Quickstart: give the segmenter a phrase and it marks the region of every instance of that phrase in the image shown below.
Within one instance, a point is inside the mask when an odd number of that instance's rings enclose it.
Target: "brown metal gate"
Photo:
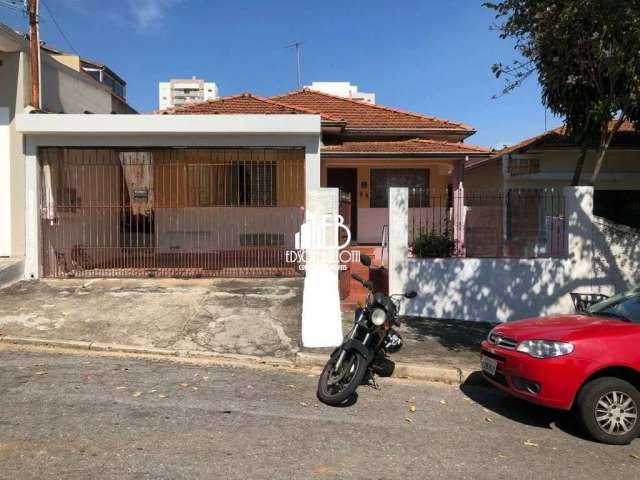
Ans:
[[[304,150],[296,148],[159,148],[155,149],[79,148],[40,148],[42,268],[44,277],[244,277],[298,275],[297,265],[287,264],[285,251],[294,248],[294,236],[304,219]]]

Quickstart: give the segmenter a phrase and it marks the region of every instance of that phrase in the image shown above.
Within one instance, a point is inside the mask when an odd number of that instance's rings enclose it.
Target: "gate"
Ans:
[[[297,265],[287,263],[285,251],[294,248],[294,236],[304,219],[304,148],[159,148],[155,149],[81,148],[46,148],[39,150],[41,169],[41,210],[42,268],[44,277],[257,277],[298,275]]]

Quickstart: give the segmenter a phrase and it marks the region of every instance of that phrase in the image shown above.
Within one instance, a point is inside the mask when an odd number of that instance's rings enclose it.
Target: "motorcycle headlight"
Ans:
[[[386,312],[379,308],[375,308],[377,309],[374,309],[371,315],[371,320],[374,325],[379,326],[383,325],[386,319]]]
[[[520,343],[517,347],[517,351],[524,353],[536,358],[551,358],[566,355],[572,353],[574,349],[574,345],[570,343],[552,341],[542,340],[527,340]]]

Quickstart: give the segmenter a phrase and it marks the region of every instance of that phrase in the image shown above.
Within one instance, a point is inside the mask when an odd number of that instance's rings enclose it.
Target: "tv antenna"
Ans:
[[[299,91],[301,88],[301,78],[300,55],[300,46],[305,42],[301,41],[298,41],[286,46],[285,48],[294,48],[295,46],[296,56],[296,62],[297,70],[296,68],[297,76],[297,87]]]

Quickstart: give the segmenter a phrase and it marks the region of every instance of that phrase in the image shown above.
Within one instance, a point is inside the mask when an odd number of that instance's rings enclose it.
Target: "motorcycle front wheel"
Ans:
[[[347,350],[345,354],[344,358],[339,370],[336,371],[335,366],[339,357],[337,352],[330,357],[321,374],[319,379],[317,393],[319,400],[328,405],[338,405],[342,404],[351,398],[354,394],[357,388],[362,382],[365,376],[367,368],[367,362],[356,350]]]

